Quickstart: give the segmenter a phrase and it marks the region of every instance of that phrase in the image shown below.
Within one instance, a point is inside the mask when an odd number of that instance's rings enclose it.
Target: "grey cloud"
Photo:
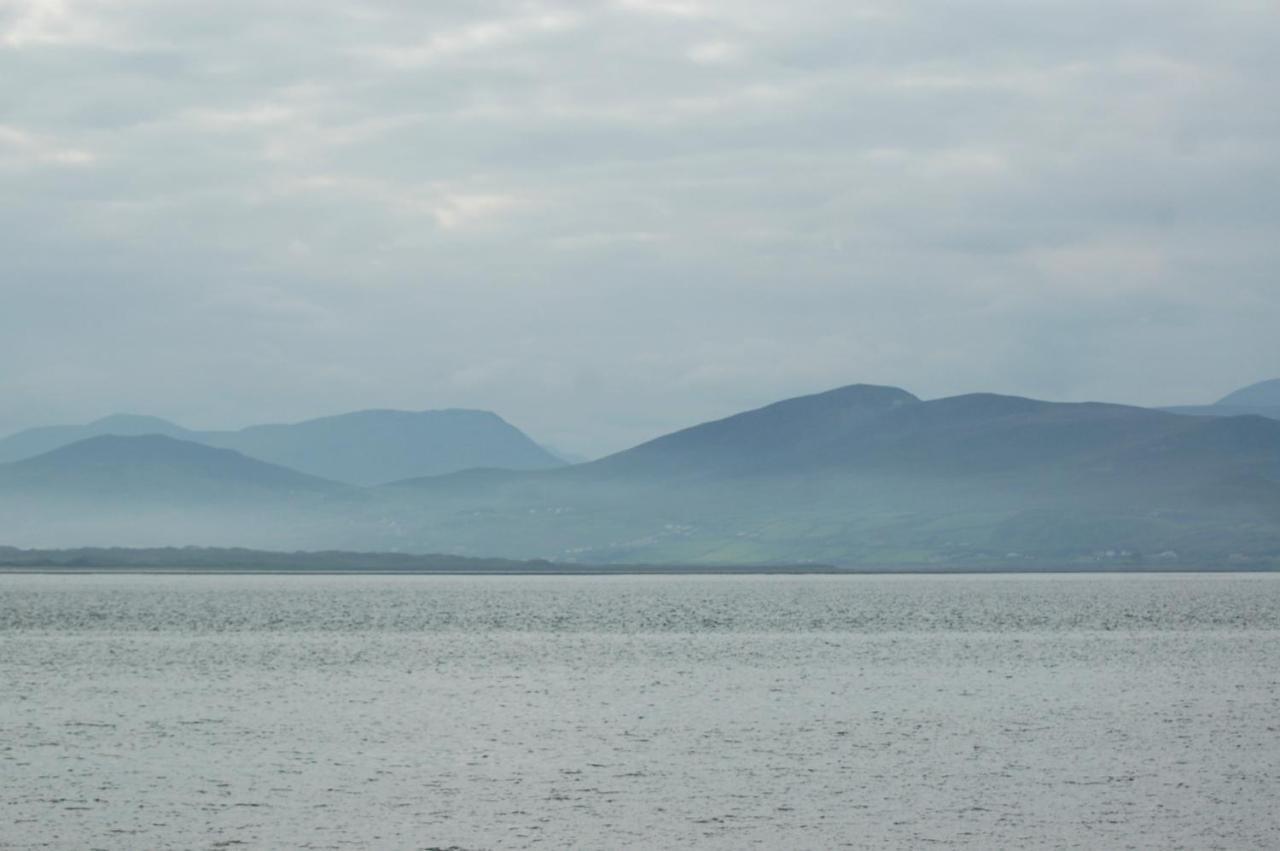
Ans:
[[[132,408],[207,427],[306,416],[362,406],[489,406],[553,445],[595,454],[749,404],[856,380],[898,383],[926,396],[986,388],[1045,396],[1167,403],[1207,399],[1280,369],[1280,290],[1276,289],[1280,119],[1273,109],[1280,13],[1262,3],[760,2],[477,3],[343,2],[117,3],[24,1],[0,16],[0,333],[2,430]]]

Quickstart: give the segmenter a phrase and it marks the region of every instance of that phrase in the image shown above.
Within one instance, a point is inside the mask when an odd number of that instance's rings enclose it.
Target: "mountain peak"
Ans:
[[[176,424],[162,418],[146,415],[123,413],[117,413],[100,418],[88,424],[87,428],[97,432],[119,435],[167,434],[183,433],[184,429]]]
[[[729,470],[768,465],[803,446],[821,444],[836,438],[864,420],[904,407],[921,404],[916,396],[900,388],[865,384],[852,384],[824,392],[789,399],[679,431],[583,466],[597,472],[631,469],[668,470],[673,468]]]
[[[70,496],[80,492],[133,494],[157,499],[182,498],[198,496],[240,497],[254,491],[327,492],[341,489],[339,484],[247,457],[238,452],[157,434],[141,435],[101,435],[88,438],[0,467],[0,490],[6,485],[60,491]]]
[[[920,399],[906,390],[892,386],[857,383],[818,393],[786,400],[774,404],[779,405],[803,404],[807,401],[828,401],[844,405],[888,407],[896,407],[906,404],[919,403]]]
[[[165,464],[183,466],[197,466],[213,468],[240,460],[260,464],[231,450],[211,447],[161,434],[129,435],[103,434],[83,439],[8,465],[13,469],[27,470],[60,468],[65,466],[128,467],[143,464]]]
[[[415,411],[372,409],[327,416],[295,423],[257,425],[234,431],[190,431],[161,418],[134,414],[114,414],[82,426],[58,426],[30,429],[0,440],[0,464],[33,457],[93,437],[105,435],[141,436],[160,435],[235,451],[264,462],[290,468],[315,477],[359,485],[371,485],[405,478],[441,474],[476,467],[503,467],[513,469],[542,469],[560,466],[565,462],[548,452],[497,414],[486,410],[450,409]]]
[[[420,411],[369,409],[292,423],[252,426],[236,432],[210,433],[204,437],[208,444],[232,448],[247,455],[324,478],[364,486],[417,477],[445,474],[474,467],[498,467],[512,469],[547,469],[564,464],[531,440],[528,436],[491,411],[464,409],[447,409]]]
[[[1249,407],[1280,407],[1280,377],[1256,383],[1235,391],[1220,399],[1216,404],[1221,405]]]

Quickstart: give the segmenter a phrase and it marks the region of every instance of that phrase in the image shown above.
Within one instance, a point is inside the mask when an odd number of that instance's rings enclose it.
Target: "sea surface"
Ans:
[[[1280,575],[1186,575],[606,577],[0,575],[0,849],[28,849],[827,848],[1280,849]]]

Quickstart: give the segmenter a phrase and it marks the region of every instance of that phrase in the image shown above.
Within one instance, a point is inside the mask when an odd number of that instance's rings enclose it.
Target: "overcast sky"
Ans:
[[[192,427],[229,427],[372,407],[493,409],[546,444],[596,455],[683,425],[782,398],[855,382],[897,384],[927,398],[977,390],[1152,404],[1205,401],[1280,372],[1280,8],[1271,0],[818,2],[643,0],[591,3],[374,0],[0,0],[0,432],[124,411],[158,414]]]

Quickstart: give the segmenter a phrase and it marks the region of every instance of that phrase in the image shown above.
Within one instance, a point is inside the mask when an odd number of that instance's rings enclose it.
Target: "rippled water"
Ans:
[[[600,577],[0,576],[0,848],[655,848],[1012,847],[1280,848],[1280,576],[1270,575],[1070,576],[975,577]]]

